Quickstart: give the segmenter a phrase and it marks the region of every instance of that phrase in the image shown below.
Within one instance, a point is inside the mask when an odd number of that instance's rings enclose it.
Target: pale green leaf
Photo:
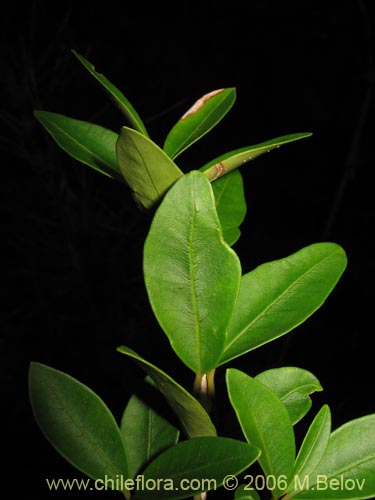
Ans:
[[[118,162],[121,172],[127,183],[133,192],[135,198],[141,205],[147,209],[159,201],[166,192],[183,174],[177,166],[156,144],[143,134],[137,131],[127,127],[122,127],[117,143],[116,147]]]
[[[347,260],[344,250],[338,245],[334,243],[316,243],[302,249],[286,258],[269,262],[260,266],[243,276],[236,308],[233,318],[228,328],[226,346],[221,360],[222,364],[285,334],[302,323],[322,305],[337,283],[346,266]]]
[[[156,318],[171,342],[172,347],[183,362],[196,373],[203,374],[215,368],[222,354],[225,342],[225,334],[237,297],[241,273],[240,261],[233,250],[224,242],[211,185],[205,176],[197,171],[193,171],[183,177],[169,190],[154,217],[144,248],[144,276],[149,299]]]
[[[175,158],[191,145],[203,136],[221,121],[234,104],[236,97],[236,92],[235,88],[224,88],[209,92],[197,100],[193,105],[180,119],[169,132],[164,143],[163,149],[171,158]]]
[[[285,477],[285,489],[292,476],[295,458],[295,444],[293,428],[287,410],[275,393],[252,377],[236,369],[231,368],[227,370],[226,378],[229,398],[247,441],[261,450],[261,454],[258,461],[265,475],[276,478]],[[277,480],[272,494],[276,499],[282,493]]]
[[[270,369],[258,374],[255,378],[275,392],[287,408],[290,417],[293,425],[297,423],[308,411],[311,407],[312,403],[311,398],[308,396],[314,392],[322,390],[319,380],[310,372],[304,369],[293,367],[282,367],[280,368]]]

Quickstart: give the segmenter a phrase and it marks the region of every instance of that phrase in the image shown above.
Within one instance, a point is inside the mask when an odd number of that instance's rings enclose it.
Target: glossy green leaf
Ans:
[[[308,412],[312,404],[311,398],[308,396],[314,392],[323,390],[319,381],[310,371],[295,367],[282,367],[280,368],[267,370],[257,375],[255,378],[275,392],[287,408],[290,417],[293,425],[297,423]]]
[[[98,125],[92,123],[74,119],[60,114],[44,111],[36,111],[34,115],[61,148],[73,158],[110,177],[122,180],[122,175],[117,162],[116,153],[116,143],[119,135],[111,131]]]
[[[175,158],[219,123],[231,108],[236,100],[236,88],[223,88],[208,93],[199,98],[179,120],[170,131],[167,136],[164,143],[163,149],[171,158]]]
[[[237,500],[261,500],[259,495],[256,490],[251,488],[248,484],[245,484],[241,485],[236,489],[234,499]]]
[[[201,404],[185,389],[163,371],[144,359],[132,350],[124,346],[120,346],[117,350],[136,361],[139,366],[151,377],[157,388],[164,396],[181,423],[181,426],[186,435],[191,438],[202,436],[216,436],[216,430],[208,414]]]
[[[126,454],[120,431],[112,414],[102,400],[92,390],[69,375],[39,363],[31,363],[29,374],[29,385],[31,405],[37,422],[44,435],[62,456],[75,467],[92,478],[97,479],[106,477],[116,479],[117,474],[128,478],[128,468]]]
[[[347,260],[344,250],[338,245],[333,243],[317,243],[306,247],[299,251],[283,259],[277,260],[261,265],[249,273],[243,276],[236,309],[228,329],[226,346],[221,361],[223,363],[275,339],[288,332],[299,325],[315,312],[323,303],[337,283],[346,266]]]
[[[117,143],[116,147],[119,166],[123,176],[133,192],[136,199],[143,207],[149,208],[158,201],[173,184],[183,175],[181,171],[177,166],[156,144],[143,134],[137,131],[127,127],[122,127]]]
[[[224,348],[226,328],[231,317],[237,297],[241,273],[240,261],[234,251],[224,242],[211,185],[205,176],[196,170],[184,176],[169,190],[154,217],[144,248],[144,276],[149,299],[156,317],[171,343],[172,347],[183,362],[196,373],[205,374],[216,367]]]
[[[294,476],[301,478],[305,477],[311,474],[318,465],[327,447],[331,431],[331,414],[328,405],[324,405],[315,417],[308,430],[298,453],[295,464],[294,472]],[[291,485],[293,489],[295,485],[295,481],[294,480]]]
[[[177,443],[179,435],[178,429],[162,416],[153,408],[136,395],[133,395],[128,402],[122,417],[121,424],[121,431],[122,435],[128,455],[129,475],[132,479],[154,458],[164,450]]]
[[[105,76],[95,71],[95,67],[85,58],[74,50],[72,50],[73,53],[90,74],[95,78],[126,118],[130,127],[135,129],[147,136],[149,135],[143,122],[135,109],[129,101],[118,88],[113,85]]]
[[[228,245],[232,246],[237,241],[241,234],[239,227],[245,218],[246,212],[246,202],[244,193],[242,177],[239,171],[235,171],[230,174],[212,183],[212,187],[215,198],[216,209],[222,229],[224,238]]]
[[[296,499],[311,500],[317,499],[324,500],[339,499],[344,500],[373,499],[375,495],[375,414],[371,414],[351,421],[338,428],[331,434],[328,445],[318,466],[310,476],[304,477],[295,483],[296,490],[287,494],[285,500],[292,497]]]
[[[261,454],[258,461],[265,475],[277,478],[285,477],[285,489],[293,472],[295,457],[295,445],[293,427],[286,408],[274,392],[252,377],[236,369],[228,369],[226,376],[227,387],[230,401],[235,411],[243,432],[248,442],[261,450]],[[282,493],[277,480],[272,494],[276,499]]]
[[[135,499],[148,499],[159,500],[187,498],[212,489],[218,489],[223,483],[226,476],[231,475],[236,476],[252,464],[259,457],[259,450],[253,446],[241,441],[223,437],[202,437],[183,441],[170,448],[157,457],[144,471],[144,484],[155,484],[159,481],[160,488],[154,489],[145,488],[137,491]]]
[[[201,168],[211,182],[240,167],[244,164],[263,154],[267,153],[274,149],[278,148],[283,145],[304,138],[310,137],[313,133],[308,132],[304,133],[296,133],[275,138],[258,144],[237,149],[226,153],[212,160]]]

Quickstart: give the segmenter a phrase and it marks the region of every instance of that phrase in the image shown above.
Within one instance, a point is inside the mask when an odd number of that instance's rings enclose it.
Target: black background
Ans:
[[[1,354],[4,452],[9,466],[4,487],[33,499],[88,497],[89,493],[47,492],[44,477],[74,477],[78,474],[52,449],[35,424],[28,400],[27,375],[29,362],[34,359],[69,373],[96,390],[119,419],[133,382],[142,380],[142,373],[114,349],[122,343],[132,347],[189,386],[192,375],[175,358],[151,314],[142,280],[142,247],[151,215],[139,212],[125,186],[111,181],[69,158],[50,139],[33,117],[32,109],[43,109],[97,123],[117,131],[123,123],[120,114],[70,52],[72,48],[84,55],[128,97],[146,123],[152,138],[160,145],[170,127],[199,96],[216,88],[236,86],[237,103],[219,126],[179,158],[179,166],[186,172],[229,150],[293,132],[310,131],[315,135],[261,157],[242,169],[249,208],[240,239],[235,246],[245,272],[265,261],[280,258],[316,241],[333,241],[344,246],[350,263],[341,280],[320,311],[292,333],[231,364],[253,374],[270,367],[293,365],[312,370],[324,386],[324,393],[313,396],[315,412],[323,401],[331,405],[334,426],[374,411],[373,345],[374,253],[373,150],[374,111],[373,88],[374,4],[370,0],[318,1],[257,1],[219,3],[213,2],[136,3],[107,1],[103,3],[34,1],[20,7],[16,2],[3,10],[1,22],[1,88],[0,115],[2,239],[2,289]]]

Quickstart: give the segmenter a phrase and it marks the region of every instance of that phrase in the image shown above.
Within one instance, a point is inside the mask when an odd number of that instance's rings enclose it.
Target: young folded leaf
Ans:
[[[215,198],[216,209],[222,229],[224,238],[228,245],[233,246],[240,236],[240,231],[239,227],[245,218],[247,208],[245,198],[241,173],[237,170],[232,172],[224,177],[212,183],[212,187]]]
[[[216,430],[208,414],[201,404],[187,391],[167,374],[157,367],[144,359],[132,350],[124,346],[118,348],[119,352],[131,358],[150,376],[158,390],[162,393],[179,420],[185,435],[190,438],[204,436],[216,436]]]
[[[304,417],[311,407],[312,403],[311,399],[309,395],[316,391],[321,391],[322,388],[317,378],[310,371],[295,367],[282,367],[280,368],[270,369],[258,374],[255,378],[275,392],[287,408],[290,417],[293,425],[300,421]]]
[[[327,447],[329,441],[331,430],[331,414],[328,405],[324,405],[318,413],[311,424],[307,432],[297,456],[295,464],[294,473],[295,478],[289,488],[294,489],[297,477],[301,479],[310,475],[318,465]]]
[[[240,290],[235,312],[228,329],[225,349],[220,362],[222,364],[281,336],[298,326],[316,311],[324,302],[335,286],[343,272],[347,263],[345,252],[339,245],[332,243],[316,243],[302,249],[286,258],[274,261],[261,265],[242,277]]]
[[[144,276],[149,299],[156,318],[171,342],[172,347],[183,362],[197,374],[204,374],[214,369],[221,357],[225,342],[225,332],[232,315],[238,293],[241,274],[240,262],[234,251],[224,242],[211,185],[205,176],[196,170],[184,176],[169,190],[154,217],[144,248]]]
[[[74,119],[60,114],[44,111],[36,111],[34,115],[61,148],[68,154],[75,159],[87,165],[105,175],[123,181],[123,177],[116,158],[116,143],[119,136],[112,131],[92,123]]]
[[[265,475],[285,479],[285,489],[292,476],[295,457],[295,444],[293,428],[286,408],[274,392],[250,376],[236,369],[227,369],[226,380],[230,402],[235,411],[243,432],[248,442],[254,445],[262,451],[258,461]],[[277,480],[272,493],[273,498],[278,498],[282,493],[280,481]]]
[[[248,146],[228,152],[212,160],[201,168],[200,170],[204,172],[208,179],[212,182],[219,178],[240,167],[244,164],[263,154],[267,153],[274,149],[278,148],[282,145],[304,138],[310,137],[313,133],[307,132],[305,133],[296,133],[275,138],[256,145]]]
[[[170,131],[167,136],[164,143],[163,149],[171,158],[175,158],[219,123],[231,108],[236,100],[236,92],[235,88],[224,88],[209,92],[196,101],[193,105],[180,119]]]
[[[293,498],[297,500],[333,500],[337,499],[346,500],[371,499],[375,498],[375,413],[351,421],[343,425],[334,431],[329,438],[328,445],[319,463],[312,474],[304,481],[295,482],[295,490],[288,493],[283,499],[287,500]]]
[[[112,414],[103,401],[89,388],[69,375],[39,363],[31,363],[29,374],[29,386],[31,403],[35,418],[44,435],[61,455],[75,467],[93,479],[100,479],[111,478],[115,480],[119,475],[128,479],[128,467],[126,453],[120,431]]]
[[[128,402],[122,417],[121,424],[121,431],[122,435],[128,455],[129,477],[133,478],[138,474],[161,452],[177,443],[179,435],[178,429],[162,416],[153,408],[147,404],[137,395],[133,395]]]
[[[150,499],[154,500],[181,499],[187,498],[205,491],[219,488],[223,483],[225,477],[238,475],[256,461],[259,455],[259,451],[256,447],[238,440],[222,437],[201,437],[187,440],[179,443],[164,452],[154,459],[144,472],[144,483],[159,483],[161,487],[153,490],[145,488],[136,492],[135,499],[143,500]]]
[[[147,209],[159,201],[165,193],[183,174],[174,162],[152,141],[143,134],[128,127],[122,127],[117,143],[116,147],[118,162],[122,174],[132,191],[137,202]]]
[[[73,49],[73,53],[90,74],[95,78],[126,118],[130,127],[148,136],[146,128],[143,122],[135,109],[129,101],[118,88],[113,85],[105,76],[95,71],[95,66]]]

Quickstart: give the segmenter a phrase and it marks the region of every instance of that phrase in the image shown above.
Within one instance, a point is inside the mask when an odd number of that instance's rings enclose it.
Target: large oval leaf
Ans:
[[[286,408],[274,392],[250,376],[236,369],[228,369],[226,377],[229,399],[235,411],[243,432],[248,442],[254,445],[262,451],[258,461],[265,475],[285,479],[285,489],[293,473],[295,454],[295,445],[293,427]],[[282,492],[278,486],[281,481],[277,480],[275,489],[271,493],[276,499]]]
[[[92,123],[74,119],[60,114],[44,111],[36,110],[34,115],[56,142],[64,151],[75,159],[87,165],[103,174],[116,179],[123,180],[122,175],[117,162],[116,153],[116,143],[119,135],[101,126]]]
[[[226,362],[281,336],[296,327],[304,321],[321,306],[338,281],[346,266],[347,260],[344,250],[338,245],[333,243],[317,243],[304,248],[286,258],[264,264],[242,277],[241,285],[235,313],[228,329],[227,340],[221,363]]]
[[[222,354],[225,341],[225,332],[233,311],[239,288],[241,269],[239,259],[232,249],[224,242],[211,185],[205,176],[197,171],[193,171],[183,177],[169,190],[154,217],[144,248],[144,274],[147,291],[154,313],[171,343],[172,347],[183,362],[196,373],[204,374],[215,368]]]
[[[118,351],[128,356],[137,362],[137,363],[152,379],[158,389],[164,396],[181,423],[182,428],[186,435],[191,438],[202,436],[216,436],[216,430],[208,414],[201,404],[185,389],[168,375],[156,366],[145,360],[132,350],[124,346],[120,346]]]
[[[240,167],[244,164],[263,154],[267,153],[274,149],[278,148],[282,145],[304,138],[310,137],[313,133],[308,132],[304,133],[297,133],[274,138],[259,144],[243,147],[226,153],[212,160],[201,168],[202,170],[211,182]]]
[[[234,103],[236,98],[236,92],[235,88],[228,88],[226,89],[220,89],[212,91],[204,95],[196,101],[193,105],[180,119],[170,131],[165,140],[163,148],[166,153],[172,158],[176,157],[191,145],[212,129],[226,114],[230,110]]]
[[[156,144],[143,134],[137,131],[127,127],[122,127],[116,146],[119,167],[127,183],[130,187],[134,194],[135,199],[145,208],[149,208],[158,201],[182,174],[181,170],[175,164]]]
[[[280,368],[270,369],[258,374],[255,378],[275,392],[287,408],[290,417],[293,425],[297,423],[308,411],[311,408],[312,402],[309,396],[313,392],[322,390],[319,380],[309,371],[296,367],[282,367]]]
[[[183,441],[170,448],[157,457],[144,471],[144,484],[159,484],[160,488],[138,490],[134,499],[148,499],[159,500],[187,498],[205,491],[217,489],[223,484],[225,477],[238,475],[255,461],[259,455],[259,450],[255,447],[241,441],[223,437],[202,437]]]
[[[317,467],[311,475],[300,479],[294,483],[301,492],[290,492],[284,499],[293,497],[297,499],[310,500],[318,499],[323,500],[339,499],[344,500],[373,499],[375,494],[375,413],[350,421],[334,431],[331,435],[325,452]]]
[[[128,455],[129,475],[132,479],[156,456],[169,447],[177,443],[179,435],[178,429],[162,416],[154,409],[146,404],[139,396],[133,395],[128,402],[122,417],[121,424],[121,431]]]
[[[130,126],[147,136],[148,134],[144,124],[134,107],[118,88],[113,85],[105,76],[95,71],[95,67],[84,57],[74,50],[72,50],[73,53],[90,74],[94,77],[121,111],[128,121]]]
[[[99,479],[122,477],[128,478],[128,468],[126,454],[120,431],[112,414],[102,400],[92,390],[69,375],[39,363],[31,363],[29,374],[29,385],[31,405],[37,422],[45,436],[62,456],[78,469],[92,478]]]

